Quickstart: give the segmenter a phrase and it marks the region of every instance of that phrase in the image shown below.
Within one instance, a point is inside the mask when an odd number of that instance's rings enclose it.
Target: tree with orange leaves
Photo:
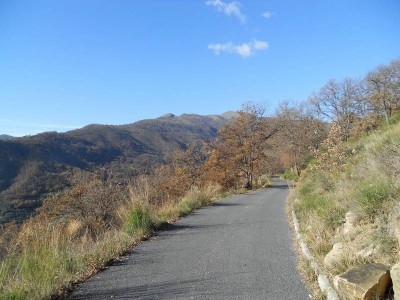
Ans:
[[[266,143],[278,130],[278,124],[272,119],[265,118],[265,106],[247,101],[243,106],[241,111],[239,111],[239,117],[233,122],[221,128],[213,146],[214,150],[212,150],[211,155],[207,163],[211,177],[219,177],[218,182],[227,188],[237,184],[240,178],[245,178],[245,187],[249,189],[253,188],[254,175],[258,172],[260,166],[266,156]]]

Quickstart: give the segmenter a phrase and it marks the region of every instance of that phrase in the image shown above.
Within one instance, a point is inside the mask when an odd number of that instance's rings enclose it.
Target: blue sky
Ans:
[[[122,0],[108,1],[96,0],[0,1],[0,133],[18,136],[52,130],[63,131],[93,123],[110,124],[127,124],[141,119],[154,118],[170,112],[178,115],[184,113],[213,114],[240,109],[242,103],[248,100],[265,103],[273,110],[277,103],[284,100],[302,101],[332,78],[340,80],[346,77],[361,77],[380,64],[385,64],[400,56],[400,1],[396,0],[307,0],[302,1],[268,0],[241,1],[217,0]]]

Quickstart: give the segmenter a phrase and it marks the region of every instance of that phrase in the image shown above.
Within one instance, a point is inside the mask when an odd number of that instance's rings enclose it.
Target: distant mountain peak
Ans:
[[[14,138],[16,137],[5,134],[1,134],[0,136],[0,140],[9,140],[16,139]]]
[[[171,113],[168,113],[163,115],[159,118],[174,118],[175,116],[175,115]]]
[[[229,111],[227,112],[226,112],[220,115],[222,117],[226,119],[236,119],[239,115],[239,113],[234,111]]]

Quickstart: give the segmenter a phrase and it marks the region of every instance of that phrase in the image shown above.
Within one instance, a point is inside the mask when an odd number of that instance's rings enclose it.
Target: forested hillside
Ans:
[[[83,128],[65,133],[50,132],[8,140],[0,140],[0,224],[11,220],[22,221],[41,205],[43,198],[49,193],[61,190],[70,185],[75,175],[86,171],[91,172],[95,171],[106,177],[112,177],[116,180],[123,181],[139,174],[146,174],[162,163],[168,162],[175,150],[187,148],[189,144],[210,139],[214,137],[220,128],[235,117],[236,113],[227,113],[220,116],[210,116],[188,115],[176,116],[169,114],[157,119],[140,121],[132,124],[119,126],[103,125],[90,125]]]

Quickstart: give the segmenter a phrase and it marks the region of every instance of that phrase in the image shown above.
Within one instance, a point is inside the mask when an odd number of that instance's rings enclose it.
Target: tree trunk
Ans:
[[[253,183],[252,172],[246,172],[246,176],[247,182],[245,186],[245,188],[251,190],[253,187]]]

